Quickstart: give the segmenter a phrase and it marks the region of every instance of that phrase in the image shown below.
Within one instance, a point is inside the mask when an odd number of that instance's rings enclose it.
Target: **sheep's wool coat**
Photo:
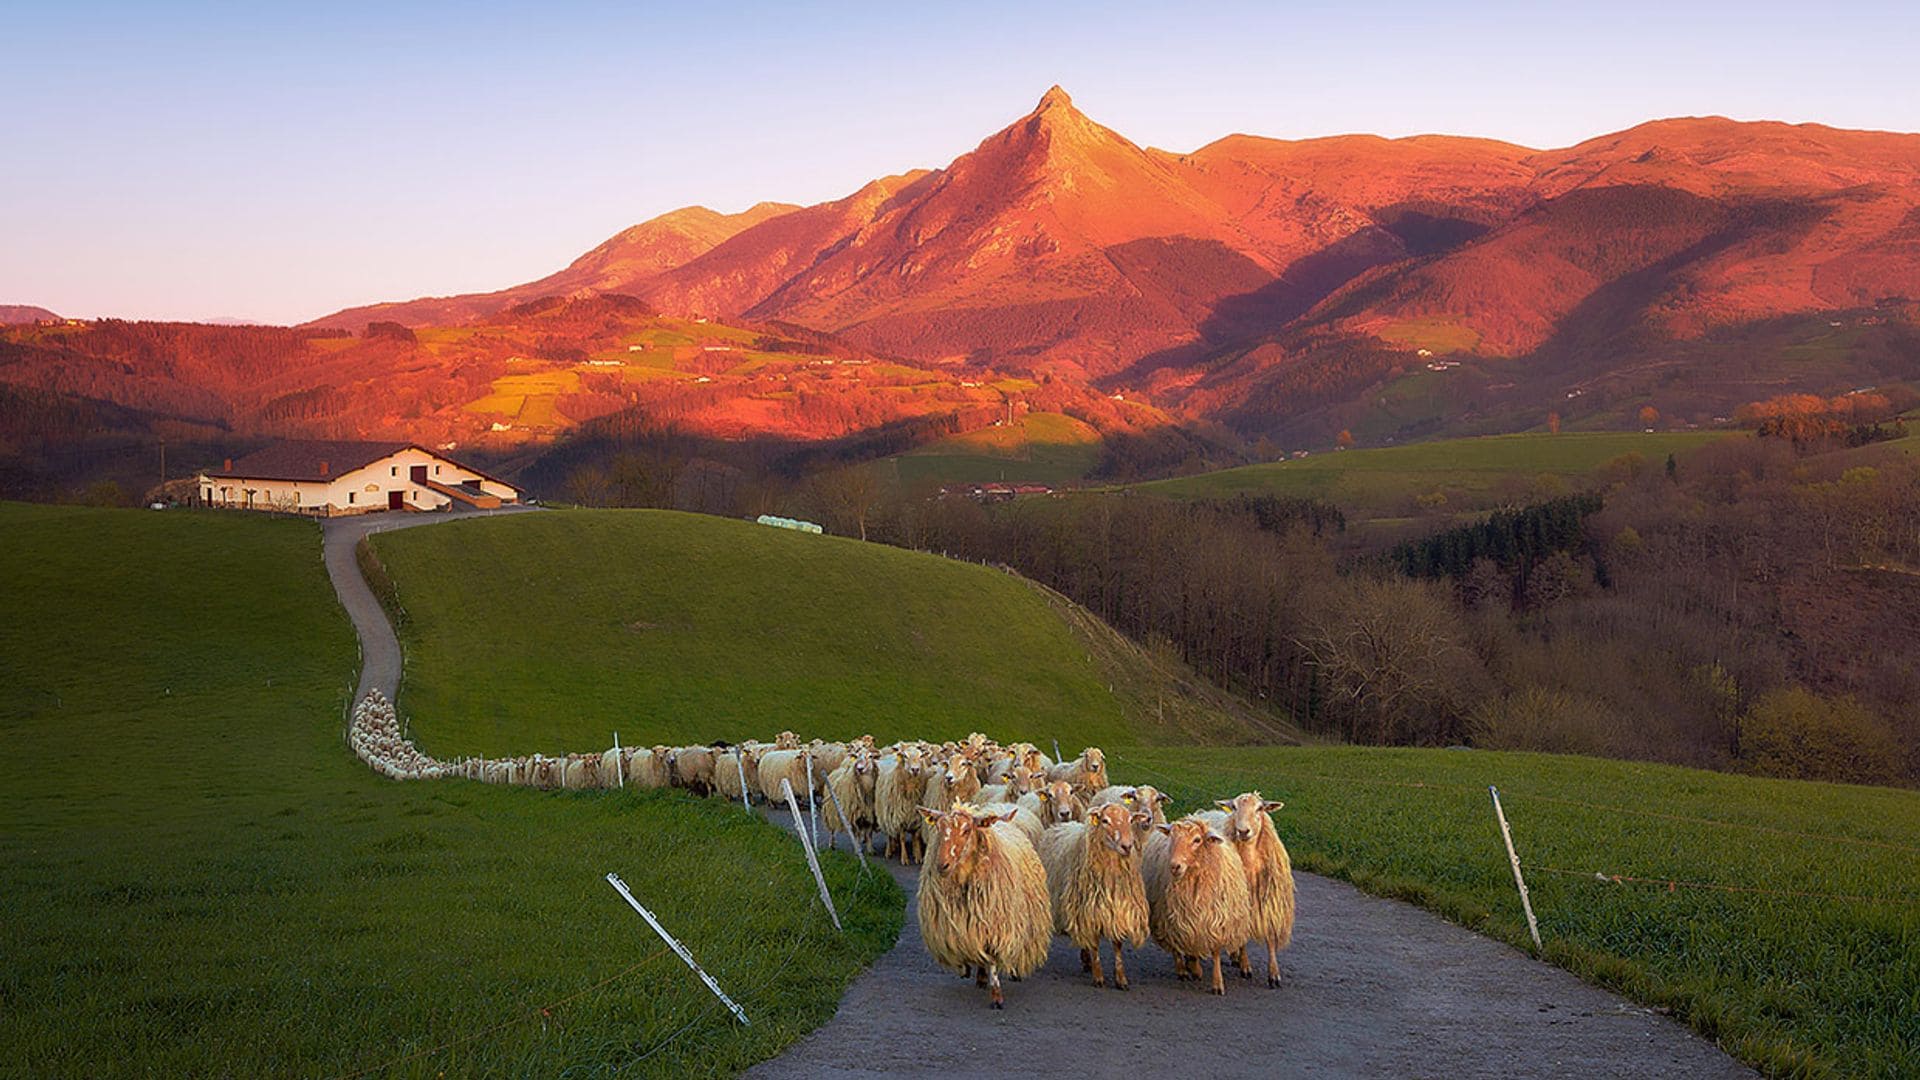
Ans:
[[[1002,822],[985,829],[990,841],[983,861],[963,883],[944,876],[931,856],[923,863],[919,883],[918,916],[923,939],[935,962],[964,975],[968,966],[989,966],[1017,978],[1038,969],[1046,961],[1052,937],[1052,920],[1044,867],[1024,833],[1011,823]]]

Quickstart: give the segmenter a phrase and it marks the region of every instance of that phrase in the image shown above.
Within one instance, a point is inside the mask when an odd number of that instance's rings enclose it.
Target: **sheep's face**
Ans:
[[[949,792],[960,789],[969,783],[973,776],[973,768],[971,763],[963,757],[956,757],[949,764],[943,778],[943,782]]]
[[[1157,827],[1170,836],[1169,871],[1174,878],[1181,878],[1190,871],[1207,855],[1206,845],[1225,843],[1225,837],[1209,828],[1206,822],[1191,818]]]
[[[1082,757],[1084,770],[1092,787],[1098,788],[1107,786],[1107,774],[1103,751],[1098,748],[1088,748],[1083,751]]]
[[[1045,823],[1050,824],[1058,824],[1076,820],[1075,799],[1071,785],[1064,781],[1054,781],[1039,789],[1036,794],[1042,803],[1045,810]]]
[[[918,751],[909,751],[903,753],[901,766],[909,776],[920,776],[925,769],[925,762],[923,757]]]
[[[1143,812],[1149,815],[1152,823],[1165,822],[1164,805],[1170,801],[1170,796],[1150,785],[1140,785],[1132,790],[1132,800],[1129,804],[1137,812]]]
[[[988,854],[989,831],[995,823],[1012,820],[1014,811],[1001,815],[983,814],[965,806],[944,812],[922,807],[920,811],[926,823],[937,832],[935,861],[941,873],[963,883]]]
[[[1095,830],[1099,841],[1124,858],[1133,854],[1136,842],[1135,817],[1146,817],[1130,812],[1127,807],[1116,803],[1110,803],[1093,811],[1088,826]]]
[[[1226,825],[1229,838],[1238,843],[1248,843],[1260,834],[1261,820],[1265,815],[1281,808],[1284,804],[1277,801],[1267,801],[1257,792],[1247,792],[1228,800],[1217,800],[1216,805],[1229,813]]]
[[[1007,781],[1009,799],[1012,800],[1036,790],[1041,782],[1039,774],[1023,766],[1016,766],[1009,774]]]

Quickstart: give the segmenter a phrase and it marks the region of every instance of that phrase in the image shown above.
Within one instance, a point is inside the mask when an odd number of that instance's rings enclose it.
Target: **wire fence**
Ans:
[[[1599,814],[1628,816],[1695,826],[1724,828],[1920,856],[1920,846],[1896,842],[1806,831],[1600,803],[1503,788],[1500,794],[1509,802],[1536,802],[1587,810]],[[1688,889],[1798,899],[1814,899],[1900,907],[1920,905],[1920,896],[1881,896],[1692,880],[1674,877],[1563,868],[1523,863],[1523,869],[1601,884],[1659,886],[1670,892]],[[1393,787],[1402,789],[1463,794],[1483,799],[1487,790],[1484,786],[1434,781],[1410,781],[1385,778],[1302,773],[1296,778],[1334,784]],[[1145,764],[1109,753],[1108,757],[1125,768],[1160,782],[1164,789],[1191,797],[1199,794],[1196,784]],[[1276,780],[1274,774],[1245,766],[1210,766],[1209,770],[1228,780]]]

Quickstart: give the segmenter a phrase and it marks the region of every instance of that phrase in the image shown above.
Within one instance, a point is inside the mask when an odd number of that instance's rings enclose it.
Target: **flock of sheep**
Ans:
[[[848,743],[806,742],[787,731],[770,743],[707,746],[614,748],[600,753],[441,762],[419,752],[401,731],[393,707],[376,690],[356,706],[349,725],[349,744],[377,772],[396,779],[452,777],[553,789],[677,787],[743,801],[781,802],[784,782],[795,792],[817,798],[830,843],[842,831],[866,852],[880,834],[886,856],[920,865],[918,923],[932,958],[989,990],[994,1009],[1005,1005],[999,976],[1022,977],[1043,965],[1056,932],[1072,940],[1096,986],[1106,985],[1100,945],[1111,942],[1115,987],[1128,989],[1123,950],[1151,940],[1174,956],[1178,977],[1197,981],[1211,959],[1211,993],[1224,994],[1223,959],[1230,955],[1244,978],[1252,978],[1249,943],[1266,946],[1268,986],[1279,986],[1277,953],[1290,942],[1296,905],[1290,860],[1269,816],[1282,805],[1251,791],[1175,821],[1166,820],[1167,795],[1148,785],[1111,784],[1102,750],[1090,747],[1071,761],[1053,762],[1030,743],[1000,745],[977,733],[960,743],[903,742],[879,748],[869,736]]]

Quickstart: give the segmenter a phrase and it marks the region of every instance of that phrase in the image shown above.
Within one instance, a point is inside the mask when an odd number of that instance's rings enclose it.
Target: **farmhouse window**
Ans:
[[[348,499],[350,505],[356,502],[356,492],[348,492]]]
[[[397,477],[397,465],[393,466],[390,466],[390,476],[394,476]]]

